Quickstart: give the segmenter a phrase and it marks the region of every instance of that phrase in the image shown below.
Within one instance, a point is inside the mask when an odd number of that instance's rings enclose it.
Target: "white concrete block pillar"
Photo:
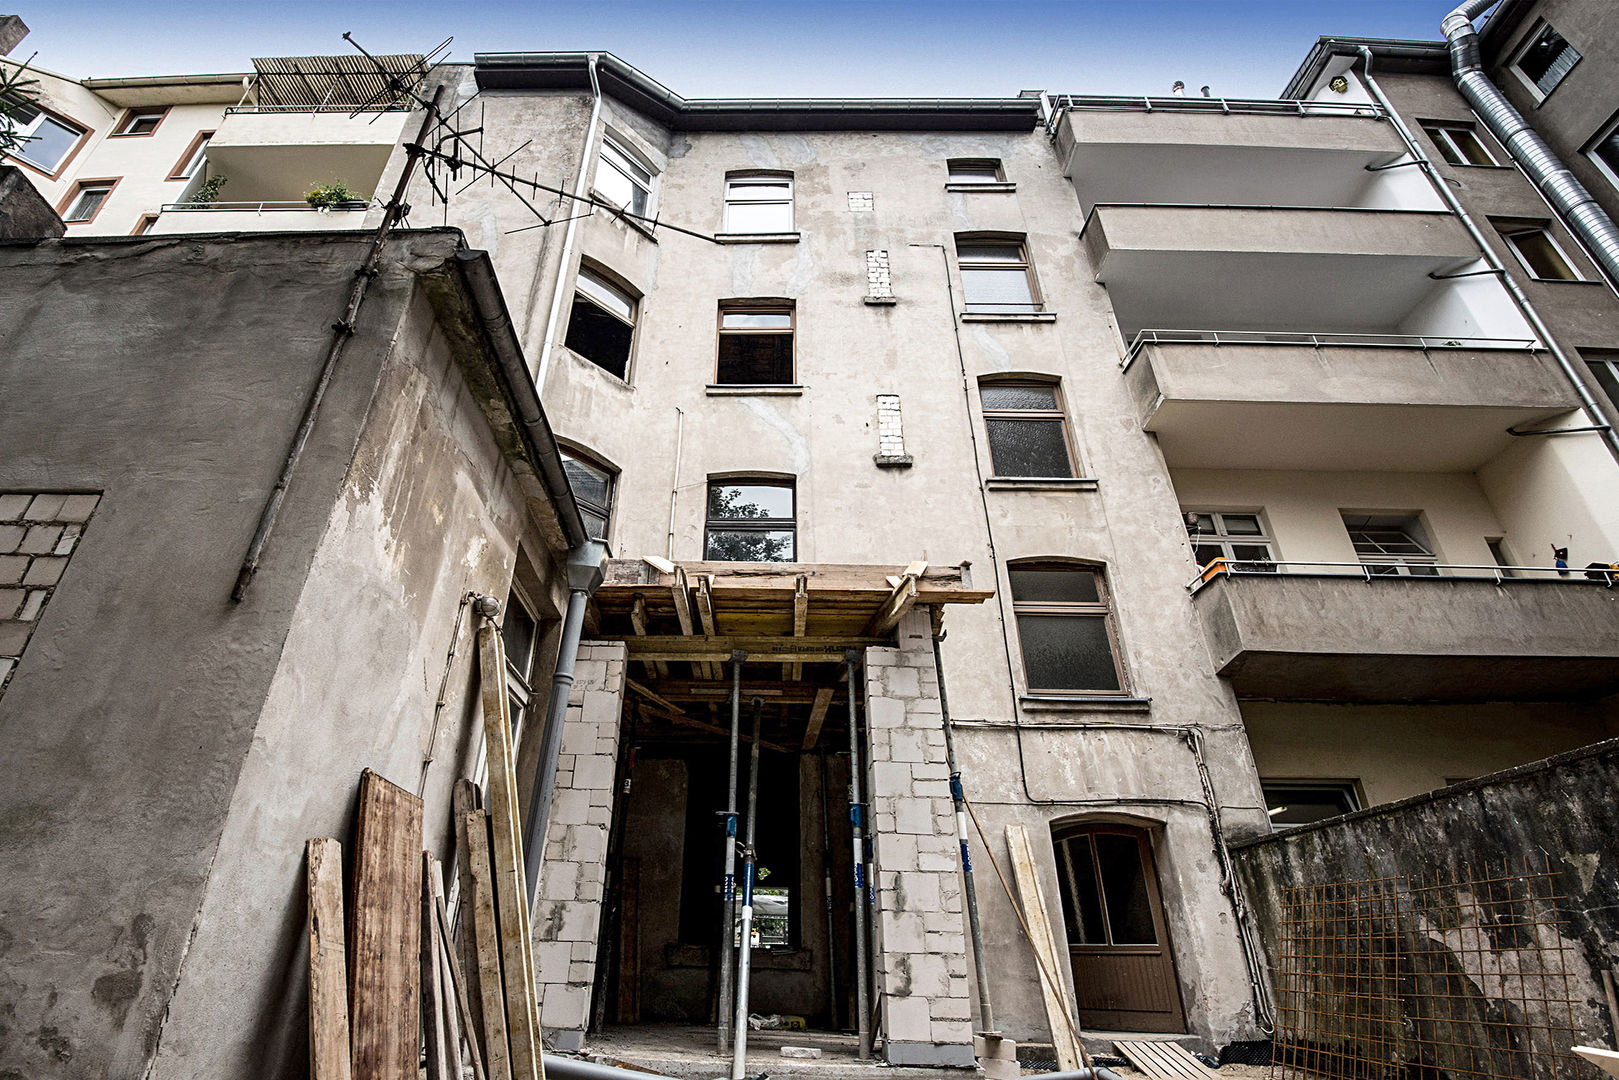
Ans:
[[[869,802],[874,843],[876,896],[874,968],[877,992],[881,997],[885,1054],[890,1064],[971,1067],[975,1064],[965,931],[941,714],[928,611],[916,608],[900,622],[897,648],[867,649],[865,670]]]
[[[577,1050],[584,1044],[600,933],[608,839],[614,803],[614,784],[626,670],[625,647],[620,643],[584,642],[580,647],[562,735],[555,792],[532,921],[536,979],[542,1029],[547,1039],[560,1049]]]

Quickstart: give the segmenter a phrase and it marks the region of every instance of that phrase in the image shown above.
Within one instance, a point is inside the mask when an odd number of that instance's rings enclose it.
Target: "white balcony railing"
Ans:
[[[1532,351],[1541,348],[1540,341],[1532,339],[1428,335],[1352,333],[1327,333],[1170,329],[1143,329],[1133,337],[1120,367],[1127,370],[1143,349],[1151,345],[1170,344],[1223,344],[1305,346],[1313,348],[1332,346],[1356,348],[1396,348],[1420,350],[1441,349]]]
[[[1385,112],[1376,104],[1285,99],[1235,99],[1219,97],[1056,95],[1051,100],[1054,110],[1129,111],[1151,112],[1158,111],[1197,112],[1227,114],[1263,114],[1300,116],[1381,117]]]
[[[1599,568],[1568,568],[1410,562],[1391,559],[1385,562],[1286,561],[1238,561],[1216,558],[1202,568],[1197,576],[1185,585],[1194,594],[1212,581],[1229,576],[1271,576],[1282,574],[1322,577],[1361,578],[1368,582],[1398,578],[1408,580],[1414,577],[1421,579],[1491,580],[1500,585],[1526,583],[1619,585],[1619,566]]]

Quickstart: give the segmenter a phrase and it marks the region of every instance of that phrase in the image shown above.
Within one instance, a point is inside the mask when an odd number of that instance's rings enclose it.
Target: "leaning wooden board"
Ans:
[[[1013,874],[1030,937],[1040,968],[1040,986],[1060,1071],[1072,1071],[1080,1066],[1082,1056],[1068,1016],[1059,971],[1056,942],[1035,867],[1026,829],[1020,824],[1006,825],[1006,838]]]
[[[1199,1061],[1183,1046],[1176,1042],[1157,1040],[1115,1040],[1114,1045],[1134,1067],[1153,1080],[1203,1080],[1207,1078],[1218,1078],[1218,1074]]]
[[[351,1042],[348,1006],[341,845],[335,838],[313,838],[306,842],[307,874],[307,928],[309,948],[309,1031],[311,1080],[351,1080]]]
[[[354,852],[354,885],[349,936],[352,1068],[353,1080],[419,1080],[419,986],[422,877],[423,803],[414,795],[367,769],[362,775]]]

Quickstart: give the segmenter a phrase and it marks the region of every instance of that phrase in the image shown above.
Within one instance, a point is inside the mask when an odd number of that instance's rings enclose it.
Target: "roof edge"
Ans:
[[[1303,99],[1334,57],[1357,56],[1362,47],[1368,48],[1379,60],[1390,62],[1393,70],[1449,72],[1448,46],[1440,41],[1331,36],[1320,37],[1282,91],[1281,98],[1290,100]]]

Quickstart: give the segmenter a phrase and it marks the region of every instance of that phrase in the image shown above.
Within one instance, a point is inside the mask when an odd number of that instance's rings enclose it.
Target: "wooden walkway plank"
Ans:
[[[1081,1055],[1068,1021],[1067,1007],[1063,995],[1056,942],[1039,882],[1026,830],[1022,824],[1008,824],[1006,828],[1006,838],[1014,879],[1033,946],[1040,962],[1057,982],[1055,986],[1045,976],[1039,979],[1046,1012],[1060,1071],[1070,1071],[1080,1067]]]
[[[1181,1044],[1167,1040],[1116,1040],[1114,1045],[1133,1066],[1152,1080],[1205,1080],[1220,1075],[1199,1061]]]
[[[353,1080],[418,1080],[419,1021],[421,856],[423,831],[423,802],[416,796],[367,769],[361,777],[354,860],[354,900],[350,935],[351,1060]]]
[[[351,1080],[350,1042],[341,845],[335,838],[314,838],[307,841],[307,924],[309,951],[309,1039],[311,1080]]]

